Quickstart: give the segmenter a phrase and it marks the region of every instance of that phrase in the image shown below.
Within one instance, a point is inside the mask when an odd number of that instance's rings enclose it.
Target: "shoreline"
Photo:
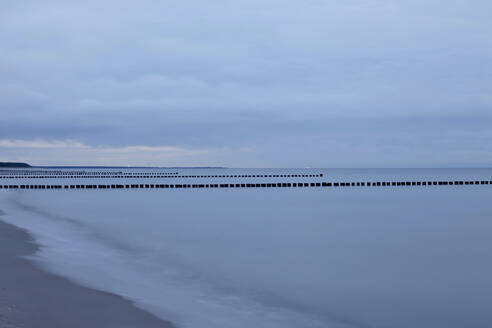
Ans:
[[[128,327],[175,328],[174,325],[136,307],[132,302],[117,295],[77,285],[65,278],[43,271],[26,258],[34,254],[39,247],[28,232],[0,220],[0,328],[35,327],[39,328],[76,327],[108,327],[123,328]]]

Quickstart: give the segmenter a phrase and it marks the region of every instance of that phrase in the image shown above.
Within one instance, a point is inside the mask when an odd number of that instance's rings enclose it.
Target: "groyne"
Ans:
[[[31,172],[24,174],[18,174],[17,172],[11,173],[6,173],[0,172],[0,179],[61,179],[102,178],[106,179],[111,178],[121,179],[122,178],[139,178],[143,179],[168,178],[174,179],[179,178],[189,179],[192,178],[196,179],[205,178],[302,178],[300,177],[310,178],[323,177],[323,174],[264,174],[224,175],[180,175],[177,173],[161,174],[163,173],[155,174],[148,173],[144,174],[129,174],[125,173],[117,174],[105,172],[91,172],[91,174],[87,174],[86,172],[54,174],[32,174]]]
[[[318,182],[278,182],[256,183],[195,183],[191,184],[181,183],[164,184],[156,183],[120,184],[115,183],[81,184],[0,184],[0,189],[4,189],[37,190],[42,189],[59,190],[102,189],[106,190],[117,189],[215,189],[219,188],[224,189],[251,188],[320,188],[324,187],[328,188],[367,187],[391,188],[392,187],[415,187],[420,188],[438,186],[455,186],[457,187],[469,185],[492,185],[492,180],[438,180],[429,180],[425,181],[385,181],[355,182],[336,182],[332,181]]]

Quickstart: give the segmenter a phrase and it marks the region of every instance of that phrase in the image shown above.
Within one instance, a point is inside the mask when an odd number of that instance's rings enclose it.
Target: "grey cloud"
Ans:
[[[442,3],[438,1],[312,1],[300,3],[277,1],[218,1],[202,2],[106,1],[1,2],[0,11],[0,137],[10,139],[76,140],[95,146],[120,146],[145,145],[211,149],[225,149],[232,158],[214,153],[215,158],[201,159],[217,165],[249,163],[254,166],[299,166],[315,164],[321,166],[431,166],[490,165],[490,134],[483,128],[484,122],[490,122],[492,110],[492,45],[489,41],[492,30],[487,14],[492,8],[488,1]],[[356,158],[354,152],[380,155]],[[339,161],[326,153],[337,149]],[[233,149],[256,150],[244,152]]]

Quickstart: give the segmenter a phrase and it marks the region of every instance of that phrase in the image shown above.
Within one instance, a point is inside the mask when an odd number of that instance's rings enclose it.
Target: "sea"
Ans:
[[[38,167],[29,169],[0,170],[0,185],[63,185],[100,184],[144,185],[140,188],[106,189],[0,189],[1,220],[27,230],[41,247],[30,259],[43,269],[71,280],[81,285],[116,294],[133,301],[135,305],[183,328],[281,328],[298,327],[371,328],[382,327],[421,328],[492,327],[492,169],[315,169],[150,168]],[[175,184],[218,185],[218,188],[145,188],[145,184],[154,185]],[[255,187],[278,183],[289,183],[283,187]],[[389,182],[383,186],[371,182]],[[224,184],[240,187],[219,187]],[[422,182],[447,181],[434,184]],[[455,181],[474,182],[460,184]]]

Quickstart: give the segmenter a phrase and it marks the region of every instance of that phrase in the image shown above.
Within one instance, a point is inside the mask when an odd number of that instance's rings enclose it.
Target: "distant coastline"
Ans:
[[[0,168],[12,168],[20,167],[24,168],[26,167],[30,167],[32,166],[26,163],[18,162],[0,162]]]
[[[124,166],[87,166],[31,166],[35,168],[58,169],[83,169],[87,168],[92,169],[227,169],[227,167],[221,167],[195,166],[191,167],[185,166],[179,167],[181,166]]]
[[[162,169],[162,168],[167,169],[226,169],[226,167],[193,166],[193,167],[184,166],[182,167],[177,166],[177,167],[145,166],[85,166],[77,165],[79,166],[53,166],[47,165],[49,166],[32,166],[26,163],[20,162],[0,162],[0,168],[35,168],[58,169],[79,169],[83,168],[98,169],[129,169],[127,168],[136,169],[153,169],[157,168]]]

